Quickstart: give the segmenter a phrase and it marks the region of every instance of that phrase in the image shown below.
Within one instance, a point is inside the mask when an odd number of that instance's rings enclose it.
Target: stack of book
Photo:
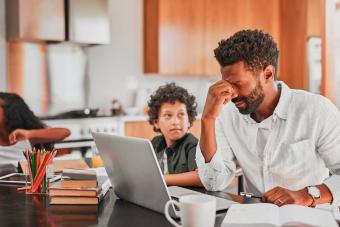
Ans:
[[[64,169],[62,175],[62,180],[53,184],[49,186],[50,204],[58,204],[89,205],[95,205],[99,204],[101,200],[105,195],[111,186],[111,183],[107,177],[97,177],[95,171],[89,170],[84,170]]]

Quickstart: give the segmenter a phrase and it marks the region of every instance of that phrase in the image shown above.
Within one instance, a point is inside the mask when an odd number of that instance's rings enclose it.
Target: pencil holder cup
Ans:
[[[49,178],[53,173],[53,159],[56,154],[56,151],[35,150],[31,151],[31,152],[27,150],[24,152],[27,160],[26,171],[28,174],[26,177],[26,181],[25,190],[26,194],[48,194],[48,182]]]
[[[44,170],[41,171],[45,172],[42,176],[37,176],[37,174],[31,173],[28,175],[26,175],[26,182],[25,193],[28,194],[47,194],[48,192],[48,187],[47,183],[46,170],[47,169],[46,166]],[[29,171],[28,168],[27,171]],[[39,177],[39,179],[37,178]],[[39,180],[39,182],[37,181]],[[34,186],[36,187],[33,187]]]

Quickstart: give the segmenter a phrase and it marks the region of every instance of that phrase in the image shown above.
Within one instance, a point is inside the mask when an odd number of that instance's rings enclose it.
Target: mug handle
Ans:
[[[165,205],[164,211],[166,219],[173,225],[176,227],[180,227],[182,226],[178,224],[169,214],[169,206],[173,203],[175,206],[180,207],[178,202],[174,200],[169,200]]]

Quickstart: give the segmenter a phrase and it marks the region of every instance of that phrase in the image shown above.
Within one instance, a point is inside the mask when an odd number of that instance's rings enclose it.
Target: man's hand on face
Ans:
[[[204,108],[202,116],[202,118],[212,119],[216,119],[223,105],[228,103],[229,101],[237,96],[234,90],[232,85],[228,82],[224,80],[220,80],[211,86],[209,89]]]
[[[286,204],[297,204],[306,206],[310,206],[313,202],[313,201],[312,197],[308,194],[308,192],[306,188],[296,191],[289,190],[281,187],[276,187],[268,191],[263,195],[262,200],[263,202],[272,203],[273,203],[279,206],[282,206]]]

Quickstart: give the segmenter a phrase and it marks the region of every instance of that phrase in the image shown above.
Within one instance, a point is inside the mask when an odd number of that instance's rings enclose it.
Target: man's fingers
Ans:
[[[223,93],[231,94],[235,92],[234,91],[233,86],[229,83],[223,80],[220,80],[212,86],[211,85],[210,91],[212,94],[218,96]]]
[[[276,193],[271,195],[267,197],[267,201],[271,203],[273,203],[278,199],[283,196],[283,192],[281,191],[276,191]]]
[[[276,187],[266,192],[263,196],[265,202],[271,202],[275,201],[272,199],[276,199],[280,194],[277,194],[283,189],[279,187]]]
[[[263,194],[263,197],[266,198],[271,195],[275,193],[278,188],[279,187],[276,187],[268,191]]]
[[[230,94],[222,93],[224,94],[221,94],[218,98],[219,102],[223,102],[223,104],[227,104],[232,98]]]
[[[289,203],[290,199],[290,196],[287,194],[285,194],[283,195],[275,200],[276,201],[272,202],[278,206],[282,206]]]

